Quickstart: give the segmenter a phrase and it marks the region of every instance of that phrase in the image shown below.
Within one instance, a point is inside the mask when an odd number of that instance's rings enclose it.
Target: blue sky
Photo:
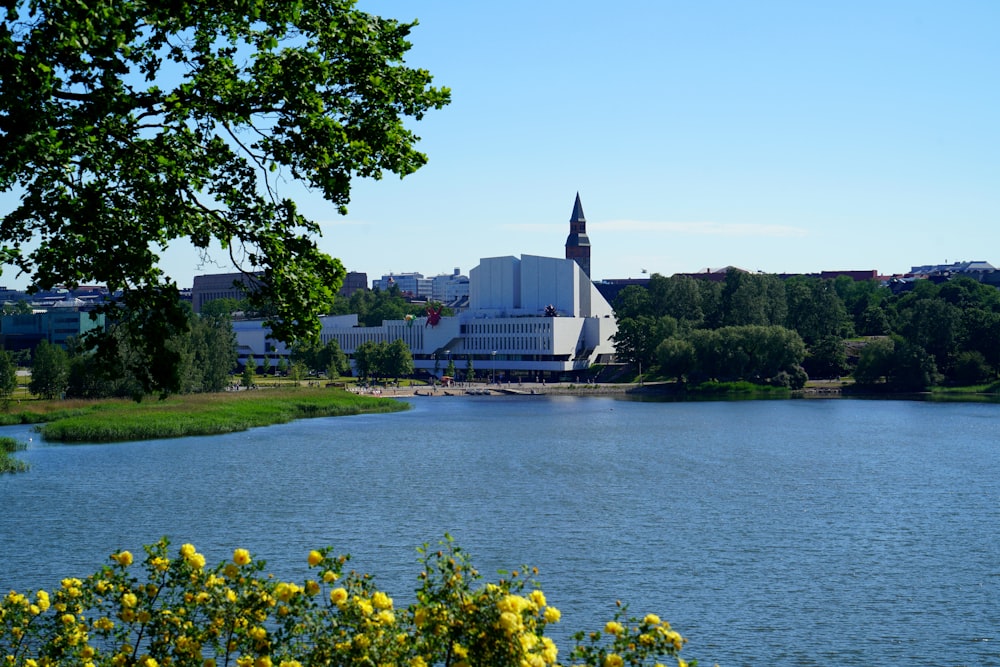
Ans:
[[[453,104],[417,125],[430,164],[411,177],[357,185],[348,217],[340,219],[318,205],[312,214],[327,223],[323,247],[372,278],[389,271],[466,272],[482,257],[527,254],[562,256],[574,197],[579,190],[588,223],[594,278],[639,277],[643,269],[666,275],[728,265],[769,272],[804,272],[828,269],[875,269],[885,273],[902,272],[917,264],[976,259],[1000,263],[1000,3],[992,1],[683,1],[673,0],[457,2],[453,0],[362,0],[359,7],[382,15],[419,20],[409,61],[433,72],[437,83],[453,88]]]
[[[316,196],[305,194],[298,201],[305,213],[323,224],[321,247],[371,279],[390,272],[467,273],[483,257],[528,254],[562,257],[575,195],[581,195],[592,246],[593,278],[639,277],[644,269],[666,275],[729,265],[772,273],[848,269],[900,273],[917,264],[977,259],[1000,265],[1000,3],[993,0],[907,1],[652,0],[460,2],[456,0],[360,0],[360,9],[405,20],[419,19],[408,63],[432,71],[436,84],[452,88],[453,104],[414,125],[430,163],[411,177],[357,182],[347,217]],[[163,267],[184,287],[195,274],[221,270],[199,265],[193,252],[180,246],[164,254]],[[0,282],[17,283],[8,273]]]

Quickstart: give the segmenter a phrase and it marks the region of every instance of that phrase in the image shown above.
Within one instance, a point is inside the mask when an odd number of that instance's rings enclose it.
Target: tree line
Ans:
[[[1000,363],[1000,290],[964,276],[943,282],[918,280],[907,290],[897,292],[875,281],[856,281],[844,275],[832,280],[809,275],[784,279],[774,274],[753,274],[731,269],[720,283],[684,276],[652,275],[647,287],[628,286],[613,301],[619,329],[614,338],[618,358],[638,368],[690,382],[740,380],[800,388],[808,378],[831,378],[852,374],[859,385],[916,391],[939,384],[968,385],[995,380]]]
[[[231,372],[236,368],[237,347],[230,317],[226,314],[195,314],[187,309],[187,330],[181,329],[161,344],[174,353],[151,368],[137,362],[130,335],[115,322],[109,325],[103,339],[114,343],[92,349],[81,339],[71,340],[67,349],[43,340],[35,348],[31,356],[31,377],[28,387],[30,392],[45,399],[66,398],[102,398],[115,397],[140,399],[148,394],[149,375],[172,376],[180,393],[221,391],[229,385]],[[14,356],[4,350],[0,355],[0,393],[6,389],[4,382],[10,367],[16,368]]]

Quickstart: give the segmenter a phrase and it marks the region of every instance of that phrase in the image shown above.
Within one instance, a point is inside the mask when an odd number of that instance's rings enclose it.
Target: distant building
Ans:
[[[593,364],[612,361],[614,348],[611,338],[618,329],[611,307],[574,260],[523,255],[482,259],[470,273],[470,308],[452,317],[427,316],[410,320],[386,321],[379,327],[358,327],[357,315],[322,317],[321,341],[336,340],[345,353],[352,354],[362,343],[403,340],[412,352],[415,369],[440,374],[450,360],[463,372],[469,359],[480,375],[489,374],[504,378],[551,376],[584,371]],[[251,354],[259,360],[271,344],[273,354],[284,354],[283,348],[270,343],[260,321],[242,323],[236,333],[242,359]]]
[[[459,268],[455,268],[452,274],[443,274],[431,278],[431,300],[451,306],[463,303],[467,305],[470,289],[470,282],[468,277],[461,274]]]
[[[399,290],[402,295],[415,300],[426,300],[432,298],[432,280],[424,277],[422,273],[393,273],[386,275],[372,282],[372,289],[377,289],[381,291],[387,291],[394,286]]]
[[[340,296],[349,297],[355,292],[362,290],[366,290],[369,286],[366,272],[355,272],[353,271],[346,274],[342,287],[338,293]]]
[[[238,300],[245,299],[247,290],[252,287],[254,279],[252,275],[237,272],[235,273],[199,275],[194,277],[191,292],[191,300],[193,312],[200,313],[204,305],[212,301],[224,298]]]
[[[87,305],[81,300],[71,297],[55,304],[47,311],[18,315],[3,315],[0,319],[0,336],[4,349],[13,351],[27,349],[33,349],[43,340],[51,344],[67,348],[70,339],[75,339],[92,330],[101,329],[105,326],[105,317],[102,313],[91,319],[91,313],[81,309]]]
[[[251,288],[255,279],[255,274],[233,273],[200,275],[194,277],[192,287],[189,291],[189,297],[192,304],[192,308],[195,313],[200,313],[203,306],[211,301],[224,298],[233,299],[239,301],[245,299],[247,295],[247,289]],[[342,286],[338,294],[348,297],[356,291],[367,289],[367,274],[363,272],[347,272]]]

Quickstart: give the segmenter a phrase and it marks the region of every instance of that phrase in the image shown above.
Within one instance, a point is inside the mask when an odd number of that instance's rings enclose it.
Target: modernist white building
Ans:
[[[451,359],[459,372],[464,373],[469,358],[478,374],[495,374],[499,377],[528,377],[538,374],[556,375],[584,371],[593,364],[610,361],[615,351],[611,338],[618,329],[612,309],[575,260],[522,255],[482,259],[470,273],[470,308],[452,317],[441,317],[435,324],[433,317],[388,321],[377,327],[358,327],[356,314],[323,318],[322,341],[336,340],[344,352],[350,356],[365,341],[391,342],[401,338],[410,348],[416,369],[441,374]],[[242,327],[236,331],[242,357],[251,352],[258,360],[264,355],[265,338]],[[284,352],[280,345],[271,355]]]

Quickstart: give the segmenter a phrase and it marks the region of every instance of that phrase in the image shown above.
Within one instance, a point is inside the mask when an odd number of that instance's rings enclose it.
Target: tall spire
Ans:
[[[586,222],[582,207],[580,196],[578,191],[570,221],[570,233],[567,239],[565,249],[567,259],[574,259],[588,277],[590,279],[590,243],[586,231]]]

